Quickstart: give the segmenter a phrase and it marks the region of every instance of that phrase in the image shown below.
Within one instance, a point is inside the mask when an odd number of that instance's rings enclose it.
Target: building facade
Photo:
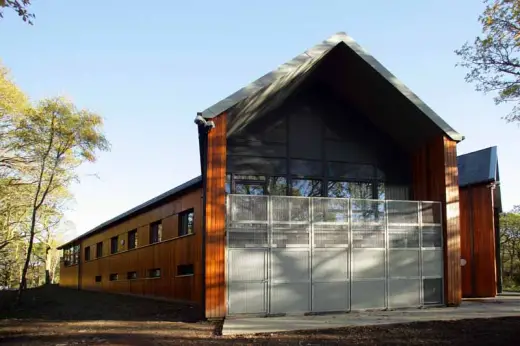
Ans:
[[[264,315],[418,306],[431,304],[458,305],[461,301],[461,245],[458,173],[456,145],[463,138],[378,62],[349,37],[341,33],[333,36],[197,115],[202,176],[131,210],[64,245],[65,254],[61,269],[62,285],[82,289],[93,289],[185,300],[202,304],[207,318],[218,318],[241,313]]]
[[[499,215],[502,211],[497,149],[496,147],[491,147],[459,156],[458,160],[460,192],[461,228],[462,291],[464,297],[494,297],[497,293],[501,292]]]

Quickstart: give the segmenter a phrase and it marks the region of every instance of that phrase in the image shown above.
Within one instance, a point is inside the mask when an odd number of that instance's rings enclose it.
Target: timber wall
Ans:
[[[421,200],[441,201],[443,205],[442,216],[443,227],[444,271],[444,300],[447,305],[460,305],[462,299],[460,258],[461,254],[460,227],[460,214],[456,142],[444,137],[440,136],[434,138],[415,153],[413,161],[413,189],[414,199]]]
[[[79,281],[81,289],[94,290],[150,296],[190,301],[202,304],[203,291],[202,248],[202,217],[201,189],[197,188],[185,193],[176,198],[107,229],[82,240],[80,250],[80,267]],[[189,209],[194,209],[194,234],[178,237],[178,214]],[[149,244],[149,238],[150,224],[162,220],[162,241],[154,244]],[[78,281],[78,270],[73,270],[69,267],[62,267],[60,285],[69,286],[69,282],[74,282],[74,275]],[[138,246],[134,249],[128,249],[128,232],[137,228]],[[177,266],[193,264],[194,275],[177,275]],[[118,252],[111,255],[110,238],[118,236]],[[103,242],[103,252],[102,257],[96,259],[96,246],[97,242]],[[149,270],[159,268],[162,275],[157,278],[148,277]],[[85,247],[90,247],[90,261],[85,261]],[[127,279],[127,272],[137,272],[137,279]],[[118,274],[118,280],[110,280],[110,274]],[[101,276],[101,281],[96,283],[96,276]]]
[[[461,256],[467,263],[461,268],[462,274],[462,289],[464,297],[495,297],[497,285],[496,276],[495,231],[494,216],[493,193],[492,189],[484,185],[469,186],[460,188],[461,230]]]
[[[222,114],[213,119],[215,126],[208,134],[207,170],[206,185],[206,223],[205,227],[206,231],[205,248],[206,253],[205,292],[205,314],[207,318],[218,318],[226,316],[226,298],[225,294],[226,290],[225,273],[225,219],[226,215],[225,202],[226,149],[226,114]]]
[[[65,266],[63,260],[61,260],[60,263],[60,278],[59,285],[63,287],[77,289],[78,287],[78,272],[79,266],[77,265]]]

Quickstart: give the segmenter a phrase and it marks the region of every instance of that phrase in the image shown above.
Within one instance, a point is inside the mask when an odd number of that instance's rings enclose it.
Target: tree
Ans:
[[[501,257],[501,270],[503,274],[504,282],[504,286],[510,289],[520,287],[520,206],[516,206],[509,212],[501,214],[500,219],[500,235]]]
[[[478,20],[482,26],[482,35],[477,37],[472,44],[466,42],[460,49],[454,52],[462,59],[458,65],[470,70],[465,77],[466,82],[475,84],[477,91],[485,93],[495,93],[494,100],[496,104],[509,103],[514,104],[513,109],[504,117],[508,122],[520,121],[520,66],[519,54],[520,50],[520,0],[485,0],[486,6],[484,12],[480,15]]]
[[[34,14],[29,11],[28,8],[31,4],[31,0],[0,0],[0,18],[3,18],[3,8],[10,8],[14,10],[23,20],[23,21],[28,23],[32,25],[33,24],[32,19],[35,18]]]
[[[19,119],[16,125],[14,150],[22,153],[30,164],[27,165],[24,179],[34,183],[33,195],[30,206],[30,219],[28,249],[21,277],[18,296],[18,301],[21,301],[22,293],[27,285],[27,273],[29,269],[39,218],[50,198],[66,192],[69,185],[78,178],[76,171],[77,167],[86,161],[94,162],[98,151],[109,150],[109,144],[102,132],[102,118],[98,115],[85,110],[79,110],[71,103],[64,99],[53,99],[43,100],[36,108],[28,110],[25,115]]]

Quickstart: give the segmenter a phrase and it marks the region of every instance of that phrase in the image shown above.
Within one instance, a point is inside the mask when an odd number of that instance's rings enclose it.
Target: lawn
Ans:
[[[28,290],[24,302],[20,307],[12,304],[16,292],[0,291],[0,343],[10,345],[219,345],[359,345],[517,345],[520,326],[520,318],[481,319],[447,322],[428,322],[372,327],[354,327],[326,330],[268,334],[234,337],[226,337],[218,336],[219,324],[202,321],[200,311],[197,307],[183,304],[94,292],[75,291],[54,286],[50,286]]]

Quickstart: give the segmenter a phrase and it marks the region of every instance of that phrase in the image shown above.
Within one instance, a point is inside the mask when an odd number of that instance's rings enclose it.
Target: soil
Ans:
[[[79,291],[51,286],[47,286],[25,291],[23,303],[18,306],[13,303],[17,292],[0,291],[0,344],[11,345],[296,345],[300,346],[331,345],[518,345],[520,318],[477,319],[445,322],[424,322],[372,327],[351,327],[336,329],[251,335],[236,337],[218,336],[222,322],[208,322],[201,319],[201,312],[196,306],[106,293]]]

